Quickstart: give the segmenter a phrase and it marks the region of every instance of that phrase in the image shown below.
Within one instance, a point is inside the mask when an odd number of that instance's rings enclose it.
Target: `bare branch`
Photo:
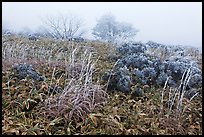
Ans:
[[[76,37],[82,36],[85,33],[81,33],[80,31],[82,28],[82,21],[74,16],[72,15],[68,17],[69,16],[65,16],[61,14],[59,16],[54,18],[52,17],[48,17],[44,20],[43,21],[44,27],[46,31],[47,34],[54,38],[59,39],[66,39]]]

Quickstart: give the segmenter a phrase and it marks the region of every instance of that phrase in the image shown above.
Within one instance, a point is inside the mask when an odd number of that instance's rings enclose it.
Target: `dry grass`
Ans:
[[[14,37],[2,37],[2,103],[2,135],[68,135],[72,134],[77,135],[87,135],[108,134],[113,135],[117,134],[130,135],[159,135],[163,134],[176,135],[180,134],[185,135],[202,135],[202,95],[196,96],[190,101],[184,98],[182,100],[181,112],[179,116],[176,116],[177,112],[177,108],[174,104],[170,110],[168,105],[169,97],[169,93],[173,93],[173,90],[167,87],[163,89],[159,89],[152,86],[142,90],[144,91],[145,97],[136,97],[115,91],[111,92],[105,92],[106,87],[100,83],[101,75],[108,69],[112,68],[115,62],[106,61],[110,50],[114,52],[114,48],[110,49],[108,44],[97,42],[76,43],[72,42],[48,40],[30,41],[16,36]],[[15,63],[28,63],[33,65],[34,69],[47,78],[42,82],[37,82],[27,78],[22,80],[18,80],[13,73],[11,66]],[[50,87],[57,87],[62,89],[62,91],[54,94]],[[163,98],[161,103],[161,97],[163,91]],[[179,101],[177,97],[175,104]]]

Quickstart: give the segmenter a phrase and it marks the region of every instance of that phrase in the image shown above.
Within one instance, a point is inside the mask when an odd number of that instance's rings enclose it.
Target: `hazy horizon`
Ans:
[[[20,31],[20,30],[28,28],[32,30],[36,30],[42,23],[42,18],[59,14],[67,14],[71,13],[80,18],[85,22],[84,27],[89,31],[86,36],[88,38],[93,38],[91,34],[91,30],[96,24],[96,20],[100,18],[103,15],[109,13],[113,14],[116,18],[117,21],[131,23],[135,28],[139,30],[134,40],[143,42],[152,41],[158,42],[163,44],[174,45],[187,45],[197,47],[202,47],[202,2],[53,2],[2,2],[2,25],[10,28],[15,31]]]

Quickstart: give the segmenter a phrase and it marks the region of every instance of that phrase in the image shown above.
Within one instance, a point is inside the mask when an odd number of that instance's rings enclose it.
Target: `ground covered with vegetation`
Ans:
[[[138,81],[129,87],[131,91],[129,93],[120,91],[116,88],[109,88],[108,84],[111,80],[111,76],[104,82],[103,77],[106,72],[114,69],[117,59],[121,57],[114,46],[110,44],[96,41],[86,41],[82,42],[64,41],[49,39],[42,39],[35,41],[17,36],[2,36],[2,135],[68,135],[72,134],[77,135],[100,135],[104,134],[117,135],[202,135],[202,88],[199,89],[199,93],[189,99],[184,97],[182,100],[182,105],[178,110],[179,98],[175,95],[175,104],[169,107],[169,99],[173,93],[172,88],[166,86],[160,87],[155,84],[142,84]],[[132,91],[139,86],[143,94],[142,96],[135,95]],[[198,62],[200,68],[202,71],[202,58]]]

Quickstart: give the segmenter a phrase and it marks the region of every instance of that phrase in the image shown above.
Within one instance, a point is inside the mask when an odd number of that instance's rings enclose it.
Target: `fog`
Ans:
[[[42,23],[42,19],[49,16],[60,14],[73,14],[80,18],[84,21],[84,27],[89,31],[86,35],[87,38],[93,38],[91,33],[92,29],[96,24],[96,20],[100,18],[103,15],[109,13],[113,14],[116,17],[117,21],[131,23],[135,28],[139,30],[135,38],[136,41],[146,42],[150,40],[153,41],[165,44],[176,45],[188,45],[198,47],[202,47],[202,2],[135,2],[79,2],[15,2],[2,2],[2,25],[11,29],[18,31],[23,29],[27,29],[36,30]]]

